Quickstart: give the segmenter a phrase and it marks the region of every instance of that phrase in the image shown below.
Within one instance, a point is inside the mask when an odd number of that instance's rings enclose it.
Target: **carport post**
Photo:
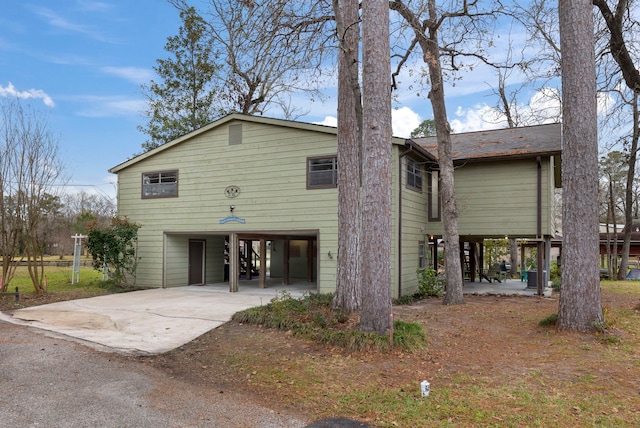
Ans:
[[[263,237],[260,240],[260,257],[259,280],[259,288],[267,288],[266,277],[266,241]]]
[[[229,238],[229,292],[238,292],[238,278],[239,256],[239,242],[237,233],[230,233]]]

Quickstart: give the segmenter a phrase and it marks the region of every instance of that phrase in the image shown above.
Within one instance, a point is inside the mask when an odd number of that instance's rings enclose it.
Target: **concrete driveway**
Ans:
[[[261,289],[254,285],[240,285],[239,292],[230,293],[226,284],[193,286],[139,291],[61,302],[17,310],[9,314],[0,312],[0,319],[11,323],[30,326],[72,338],[99,349],[134,355],[150,355],[164,353],[184,344],[230,320],[234,313],[248,308],[266,304],[284,290],[296,298],[315,289],[315,284],[291,285]]]

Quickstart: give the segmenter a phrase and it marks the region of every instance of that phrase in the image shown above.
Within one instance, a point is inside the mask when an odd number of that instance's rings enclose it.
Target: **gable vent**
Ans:
[[[241,144],[242,142],[242,124],[232,124],[234,125],[229,125],[229,145],[234,145]]]

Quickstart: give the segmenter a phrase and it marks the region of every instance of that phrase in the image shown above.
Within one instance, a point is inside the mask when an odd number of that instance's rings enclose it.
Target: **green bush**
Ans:
[[[131,222],[125,218],[112,218],[111,223],[108,227],[101,226],[96,223],[90,225],[87,233],[88,237],[86,244],[93,261],[94,269],[101,270],[108,265],[110,279],[114,280],[119,286],[134,286],[138,260],[137,253],[137,232],[141,225]],[[128,284],[131,278],[132,283]]]
[[[553,281],[557,280],[559,281],[561,277],[561,267],[556,264],[557,263],[552,263],[550,267],[550,280]]]
[[[443,294],[445,286],[445,282],[443,278],[439,276],[435,270],[430,268],[419,269],[417,270],[418,288],[418,294],[422,297],[439,297]]]
[[[339,346],[352,351],[373,350],[389,350],[391,346],[389,342],[389,336],[370,332],[365,332],[358,330],[356,325],[348,325],[349,315],[343,311],[332,309],[333,294],[311,294],[299,299],[292,298],[289,293],[283,292],[266,305],[247,309],[233,315],[232,319],[237,322],[253,324],[290,331],[295,336],[334,346]],[[426,336],[423,327],[416,323],[407,323],[396,319],[394,323],[393,342],[398,349],[409,351],[420,349],[424,346]]]

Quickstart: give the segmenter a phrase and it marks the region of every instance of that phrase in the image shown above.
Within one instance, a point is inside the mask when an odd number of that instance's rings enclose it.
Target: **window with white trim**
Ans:
[[[178,197],[178,173],[177,169],[172,171],[167,171],[143,173],[142,176],[142,199],[153,198],[157,198]]]
[[[327,156],[325,157],[320,157],[308,158],[307,163],[307,188],[328,188],[337,186],[337,156]]]

